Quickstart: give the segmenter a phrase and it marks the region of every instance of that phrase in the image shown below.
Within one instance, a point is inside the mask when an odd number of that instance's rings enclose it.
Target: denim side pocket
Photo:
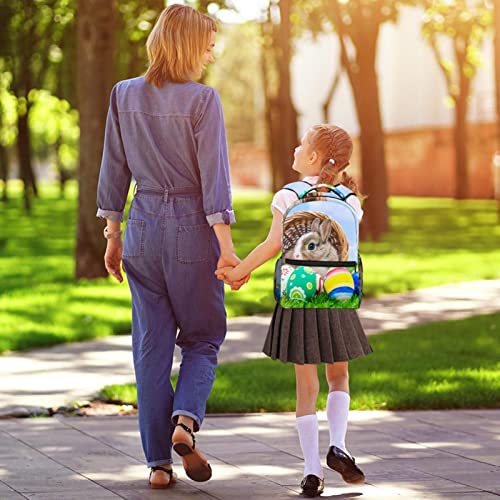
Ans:
[[[145,221],[133,219],[129,219],[127,222],[123,246],[123,257],[139,257],[144,256]]]
[[[178,262],[183,263],[195,263],[206,262],[209,256],[210,240],[210,227],[207,225],[192,225],[190,226],[178,226],[177,230],[176,245],[176,257]]]

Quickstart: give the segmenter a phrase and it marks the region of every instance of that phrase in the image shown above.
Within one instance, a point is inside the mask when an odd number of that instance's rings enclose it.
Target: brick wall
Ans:
[[[455,186],[453,135],[453,128],[428,128],[408,131],[386,132],[386,150],[389,186],[389,193],[395,195],[453,197]],[[493,198],[494,190],[493,186],[492,159],[495,149],[495,123],[470,124],[468,128],[469,180],[469,194],[471,198]],[[235,144],[230,149],[231,174],[232,184],[236,186],[248,186],[269,189],[270,183],[269,163],[265,148],[248,144]],[[359,179],[359,146],[356,140],[350,171],[351,175]]]

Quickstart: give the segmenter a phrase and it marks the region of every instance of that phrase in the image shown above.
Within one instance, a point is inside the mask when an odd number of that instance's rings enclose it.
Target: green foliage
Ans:
[[[481,48],[485,34],[492,24],[493,20],[493,9],[491,3],[487,0],[476,0],[472,2],[461,0],[451,2],[443,0],[426,1],[426,9],[422,26],[422,31],[425,40],[429,43],[442,70],[446,79],[450,97],[455,101],[463,90],[464,85],[460,82],[464,78],[469,81],[473,79],[482,63]],[[451,50],[446,53],[453,57],[442,55],[439,39],[448,39]]]
[[[76,183],[69,183],[66,199],[60,199],[56,184],[41,184],[41,196],[30,217],[22,213],[21,183],[11,181],[9,188],[11,199],[0,206],[0,352],[129,332],[131,327],[130,296],[126,283],[118,284],[110,278],[91,281],[75,281],[73,277],[76,206]],[[372,296],[461,281],[500,277],[500,226],[496,224],[495,200],[469,200],[457,202],[447,199],[419,199],[398,197],[390,200],[392,230],[381,242],[362,242],[365,294]],[[244,257],[266,237],[271,221],[269,206],[271,195],[263,192],[245,193],[236,191],[233,198],[238,223],[231,227],[237,255]],[[273,283],[274,262],[270,261],[253,273],[249,283],[236,293],[227,289],[226,304],[229,316],[270,312],[274,308]]]
[[[500,408],[500,314],[473,317],[459,321],[445,321],[377,335],[369,338],[375,353],[350,362],[351,409],[369,410],[455,409],[460,408]],[[217,376],[207,406],[207,412],[229,412],[295,411],[295,379],[293,365],[267,359],[222,364],[216,369]],[[104,399],[137,405],[136,384],[108,386],[102,389],[101,395]],[[317,407],[325,409],[328,390],[322,366],[319,370],[321,389]]]
[[[164,0],[127,0],[117,2],[119,24],[119,28],[117,34],[117,65],[116,69],[117,75],[116,80],[120,80],[135,77],[144,73],[147,67],[147,61],[146,40],[156,20],[165,4]]]
[[[16,124],[17,122],[17,102],[16,98],[9,89],[12,78],[12,74],[3,70],[3,63],[0,59],[0,145],[7,147],[14,144],[17,134]]]
[[[71,109],[68,101],[60,99],[43,90],[32,90],[28,96],[32,104],[29,115],[29,122],[34,152],[40,157],[46,157],[55,147],[59,165],[66,170],[75,171],[77,166],[79,133],[78,118],[78,113],[75,109]]]
[[[358,0],[354,1],[334,0],[296,0],[296,12],[297,24],[300,19],[313,34],[318,34],[330,28],[341,33],[348,33],[357,46],[362,49],[362,41],[371,36],[370,32],[377,32],[381,24],[388,22],[397,22],[399,10],[403,5],[415,5],[417,0]],[[370,50],[373,48],[365,47]]]
[[[63,58],[63,52],[60,45],[66,30],[74,22],[74,0],[9,0],[9,2],[3,2],[2,9],[5,30],[4,37],[0,46],[0,56],[4,61],[6,70],[13,74],[12,88],[17,97],[26,96],[32,88],[46,88],[48,75]]]
[[[254,23],[246,23],[241,25],[225,26],[217,35],[215,53],[216,63],[210,66],[206,83],[216,88],[224,104],[224,115],[229,143],[244,142],[256,143],[263,140],[264,132],[264,121],[258,108],[262,108],[255,90],[261,86],[259,62],[260,42],[259,27]],[[245,50],[239,50],[238,46],[244,46]]]

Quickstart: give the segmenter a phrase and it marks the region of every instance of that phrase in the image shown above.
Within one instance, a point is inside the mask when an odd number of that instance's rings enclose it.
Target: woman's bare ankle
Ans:
[[[194,427],[194,422],[192,418],[184,415],[179,415],[178,418],[177,423],[179,423],[185,425],[191,429],[192,431]]]

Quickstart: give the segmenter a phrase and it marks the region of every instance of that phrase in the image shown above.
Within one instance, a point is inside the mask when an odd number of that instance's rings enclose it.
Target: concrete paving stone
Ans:
[[[471,452],[467,453],[467,458],[472,459],[470,460],[478,461],[483,463],[500,467],[500,451],[498,454],[494,455],[478,455],[475,453],[469,453]]]
[[[85,489],[80,491],[70,490],[65,490],[45,492],[35,492],[31,493],[27,492],[23,493],[24,497],[29,499],[36,500],[107,500],[120,498],[120,496],[110,491],[101,488],[102,491],[98,492]]]
[[[409,481],[414,482],[427,481],[431,481],[435,480],[435,476],[419,470],[411,469],[404,467],[398,470],[392,470],[389,466],[385,466],[384,469],[374,470],[369,466],[367,466],[362,468],[366,478],[367,482],[374,484],[393,482],[396,483]]]
[[[150,489],[147,485],[143,488],[137,489],[131,489],[121,490],[119,493],[120,497],[129,500],[166,500],[184,500],[187,498],[195,500],[214,500],[213,496],[207,494],[201,490],[190,487],[180,482],[179,483],[166,490],[156,490]]]
[[[493,488],[500,488],[500,468],[495,468],[497,469],[484,472],[478,472],[460,471],[454,472],[450,471],[445,474],[448,479],[471,486],[478,489],[489,490]]]
[[[0,499],[9,498],[9,494],[12,498],[22,498],[22,496],[1,480],[0,481]],[[0,462],[0,477],[4,478],[4,473],[3,466]]]
[[[52,473],[43,468],[26,471],[19,471],[14,475],[3,478],[4,481],[15,490],[21,493],[28,492],[46,493],[53,492],[57,492],[63,490],[88,491],[90,496],[92,492],[103,489],[80,475],[61,467],[61,469]]]
[[[26,497],[14,491],[10,490],[5,492],[2,491],[0,496],[1,500],[16,500],[25,499]]]
[[[417,459],[422,460],[443,458],[448,455],[446,452],[424,447],[414,443],[397,442],[389,445],[377,446],[379,447],[373,445],[368,447],[363,447],[359,456],[366,454],[374,455],[382,459]],[[354,452],[350,451],[356,456]]]
[[[447,458],[441,459],[431,458],[423,460],[417,459],[405,459],[404,463],[407,467],[437,475],[445,475],[453,473],[470,472],[475,473],[488,473],[499,469],[493,466],[464,458],[454,457],[452,456]]]

